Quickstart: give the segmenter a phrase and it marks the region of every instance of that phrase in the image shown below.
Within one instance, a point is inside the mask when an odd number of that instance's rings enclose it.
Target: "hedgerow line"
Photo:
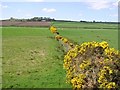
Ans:
[[[62,42],[63,46],[64,46],[68,49],[66,49],[67,53],[64,57],[64,62],[63,66],[66,71],[67,84],[68,83],[70,83],[72,85],[73,89],[79,89],[96,88],[110,89],[115,88],[120,88],[120,53],[119,51],[114,49],[115,48],[110,48],[108,43],[106,41],[98,42],[92,41],[94,42],[86,42],[80,45],[75,45],[68,40],[68,39],[61,36],[57,30],[57,28],[51,25],[50,30],[55,36],[55,39],[61,42]]]

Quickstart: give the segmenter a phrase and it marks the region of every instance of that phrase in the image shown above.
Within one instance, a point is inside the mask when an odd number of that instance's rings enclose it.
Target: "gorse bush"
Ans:
[[[64,62],[63,66],[65,70],[66,68],[66,76],[67,80],[66,81],[72,85],[74,89],[79,89],[96,88],[103,88],[105,89],[110,88],[108,89],[116,88],[120,88],[120,53],[119,51],[109,47],[108,43],[104,41],[100,43],[98,42],[92,41],[94,42],[86,42],[80,45],[74,45],[67,39],[57,34],[57,29],[53,26],[50,28],[51,32],[55,34],[55,38],[58,40],[64,42],[61,44],[66,44],[69,48],[67,53],[64,57]]]
[[[114,48],[110,48],[107,42],[102,41],[104,42],[99,43],[97,42],[92,42],[84,43],[80,45],[76,45],[75,48],[74,48],[69,51],[68,52],[66,56],[65,54],[64,61],[64,68],[65,68],[67,73],[66,78],[67,76],[67,82],[71,84],[72,84],[73,88],[120,88],[120,53],[116,50]]]

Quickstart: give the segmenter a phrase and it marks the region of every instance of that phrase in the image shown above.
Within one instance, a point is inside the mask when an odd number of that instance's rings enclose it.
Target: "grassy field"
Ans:
[[[91,23],[87,22],[89,23],[85,22],[87,23],[80,22],[82,23],[78,22],[53,22],[53,24],[57,27],[71,27],[71,30],[73,26],[74,27],[84,28],[87,29],[85,28],[90,29],[108,29],[106,28],[110,29],[114,29],[118,28],[118,25],[116,24],[102,23]]]
[[[110,29],[103,29],[97,30],[99,29],[92,29],[94,30],[90,29],[65,29],[63,30],[59,30],[59,31],[61,34],[62,35],[69,39],[70,40],[71,40],[76,43],[79,44],[84,43],[82,42],[96,41],[100,42],[103,41],[107,41],[109,43],[110,47],[114,47],[114,48],[118,49],[118,30],[112,29],[108,30]]]
[[[3,65],[3,88],[71,88],[70,84],[65,83],[66,78],[65,76],[66,74],[64,69],[63,68],[63,58],[65,53],[62,51],[63,49],[59,43],[55,40],[53,34],[47,29],[49,28],[29,27],[3,27],[2,31],[3,33],[3,51],[3,61],[2,59]],[[118,48],[118,33],[117,29],[112,29],[114,28],[108,29],[79,29],[81,28],[76,29],[72,28],[73,29],[63,28],[62,29],[58,29],[61,35],[69,39],[75,43],[80,44],[87,41],[99,41],[99,42],[103,41],[103,40],[108,42],[109,43],[111,47]],[[57,26],[59,23],[54,24]],[[113,27],[117,27],[116,25],[114,26],[113,24]],[[93,26],[97,26],[98,24],[97,25],[93,25]]]
[[[34,88],[41,87],[41,88],[46,87],[51,87],[55,88],[60,87],[68,87],[67,83],[66,85],[65,82],[65,72],[62,65],[63,63],[63,54],[57,47],[60,45],[53,39],[53,35],[49,32],[48,28],[28,28],[22,27],[24,28],[18,27],[20,28],[12,27],[5,27],[7,28],[3,28],[3,87],[7,88],[10,87],[10,88],[23,87],[29,88],[30,87]]]

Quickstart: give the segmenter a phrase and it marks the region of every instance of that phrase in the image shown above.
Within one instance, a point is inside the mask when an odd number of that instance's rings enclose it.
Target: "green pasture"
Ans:
[[[90,29],[62,29],[64,30],[59,30],[60,34],[67,38],[73,42],[77,44],[81,44],[82,43],[91,41],[95,41],[99,42],[106,41],[109,43],[110,47],[118,49],[118,30],[112,29],[108,30],[110,29],[103,29],[97,30],[99,29],[92,29],[94,30]]]
[[[91,29],[114,29],[118,28],[118,24],[115,24],[111,23],[113,24],[109,23],[95,23],[85,22],[87,23],[81,22],[82,23],[78,22],[51,22],[57,27],[71,27],[72,30],[72,27],[80,28]]]
[[[48,28],[37,28],[13,27],[6,27],[4,28],[3,29],[3,87],[6,88],[12,88],[23,87],[27,88],[32,87],[30,88],[35,88],[42,87],[40,88],[46,87],[50,88],[65,87],[69,87],[68,84],[65,83],[65,72],[62,65],[63,63],[63,54],[59,49],[59,43],[58,43],[54,40],[53,35],[49,32]]]
[[[64,69],[63,68],[63,60],[65,52],[63,52],[63,49],[59,42],[54,39],[54,35],[50,32],[48,28],[32,27],[3,27],[2,30],[2,55],[3,53],[2,62],[3,67],[2,70],[3,77],[2,78],[3,88],[71,88],[70,84],[65,83],[66,78],[66,74]],[[65,28],[60,29],[60,28],[57,30],[61,33],[60,34],[76,44],[80,44],[87,41],[96,41],[100,42],[104,40],[108,42],[109,43],[111,47],[118,48],[118,33],[117,29],[90,29],[71,28],[73,29]],[[59,23],[56,23],[56,27],[57,25]],[[112,26],[115,27],[117,26]]]

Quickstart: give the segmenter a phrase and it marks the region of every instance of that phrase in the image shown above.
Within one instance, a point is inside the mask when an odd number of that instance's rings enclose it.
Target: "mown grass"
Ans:
[[[7,27],[3,28],[3,87],[6,88],[14,88],[23,87],[27,88],[31,87],[32,88],[36,88],[41,87],[39,88],[47,87],[45,88],[69,87],[69,85],[65,83],[65,72],[62,65],[63,63],[63,52],[62,52],[56,48],[60,45],[54,39],[52,34],[49,32],[48,28],[25,28],[19,27],[21,28],[11,27]]]
[[[65,53],[62,50],[62,48],[58,42],[53,38],[55,36],[47,29],[49,28],[21,27],[3,27],[3,31],[2,29],[3,35],[3,61],[2,59],[3,65],[3,88],[71,88],[71,86],[65,82],[66,77],[65,76],[66,74],[64,69],[63,68],[63,58]],[[69,39],[75,43],[80,44],[87,41],[98,41],[100,42],[104,40],[108,42],[109,43],[111,47],[118,48],[118,31],[114,29],[109,29],[111,30],[105,29],[93,29],[95,30],[89,29],[68,29],[62,28],[64,29],[58,29],[61,35]]]

